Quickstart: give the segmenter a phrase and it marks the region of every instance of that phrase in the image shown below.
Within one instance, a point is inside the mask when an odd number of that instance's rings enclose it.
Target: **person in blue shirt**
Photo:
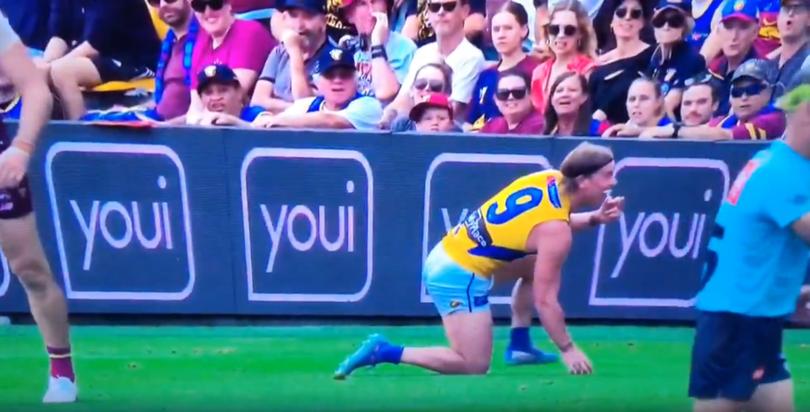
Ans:
[[[201,115],[189,121],[189,124],[204,126],[225,126],[250,127],[250,123],[265,110],[261,107],[245,105],[246,97],[236,74],[231,68],[225,65],[211,65],[204,68],[198,75],[198,86],[197,90],[200,96],[204,110]]]
[[[799,300],[810,257],[810,167],[810,135],[806,132],[810,127],[810,65],[802,68],[800,80],[780,102],[780,107],[788,113],[785,137],[754,156],[739,174],[719,210],[708,248],[702,289],[697,296],[697,322],[692,355],[689,395],[695,399],[694,410],[737,411],[749,406],[753,410],[794,411],[792,381],[782,351],[782,333],[785,320],[797,310],[797,300],[802,311],[806,311],[806,294]]]

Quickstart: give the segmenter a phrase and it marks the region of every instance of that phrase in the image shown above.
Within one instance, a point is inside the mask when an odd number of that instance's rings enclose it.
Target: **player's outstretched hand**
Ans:
[[[575,346],[562,353],[563,360],[570,374],[579,375],[590,375],[593,371],[591,362],[587,357],[578,347]]]
[[[602,204],[597,212],[597,220],[600,224],[604,224],[612,222],[618,219],[622,213],[624,206],[624,197],[612,197],[608,196]]]

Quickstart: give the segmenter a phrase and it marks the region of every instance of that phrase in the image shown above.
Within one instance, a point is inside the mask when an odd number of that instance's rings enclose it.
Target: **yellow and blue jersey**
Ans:
[[[481,276],[488,277],[495,271],[507,263],[534,252],[528,249],[526,243],[533,228],[540,223],[557,220],[569,221],[570,203],[562,188],[563,175],[558,170],[547,170],[520,177],[485,202],[443,238],[442,244],[449,256],[462,267]]]

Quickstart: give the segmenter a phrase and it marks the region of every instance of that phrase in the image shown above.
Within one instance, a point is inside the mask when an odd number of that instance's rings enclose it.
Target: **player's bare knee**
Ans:
[[[20,281],[28,293],[36,294],[45,293],[51,285],[53,281],[52,277],[47,268],[47,265],[39,259],[32,256],[22,256],[9,262],[13,273],[17,275]]]
[[[471,360],[467,362],[467,373],[471,375],[483,375],[487,374],[490,368],[490,360]]]
[[[49,74],[50,81],[53,86],[58,89],[62,89],[68,87],[78,87],[76,77],[68,65],[58,62],[51,66]]]

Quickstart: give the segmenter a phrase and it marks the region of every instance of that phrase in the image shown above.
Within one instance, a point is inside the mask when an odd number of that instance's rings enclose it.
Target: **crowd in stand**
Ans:
[[[0,9],[29,48],[38,68],[46,73],[58,104],[53,118],[80,121],[141,122],[170,125],[225,126],[252,128],[311,128],[495,134],[751,140],[775,139],[784,133],[785,115],[775,104],[803,64],[810,64],[810,0],[420,0],[0,0]],[[6,117],[14,117],[25,103],[0,75],[0,108]]]

